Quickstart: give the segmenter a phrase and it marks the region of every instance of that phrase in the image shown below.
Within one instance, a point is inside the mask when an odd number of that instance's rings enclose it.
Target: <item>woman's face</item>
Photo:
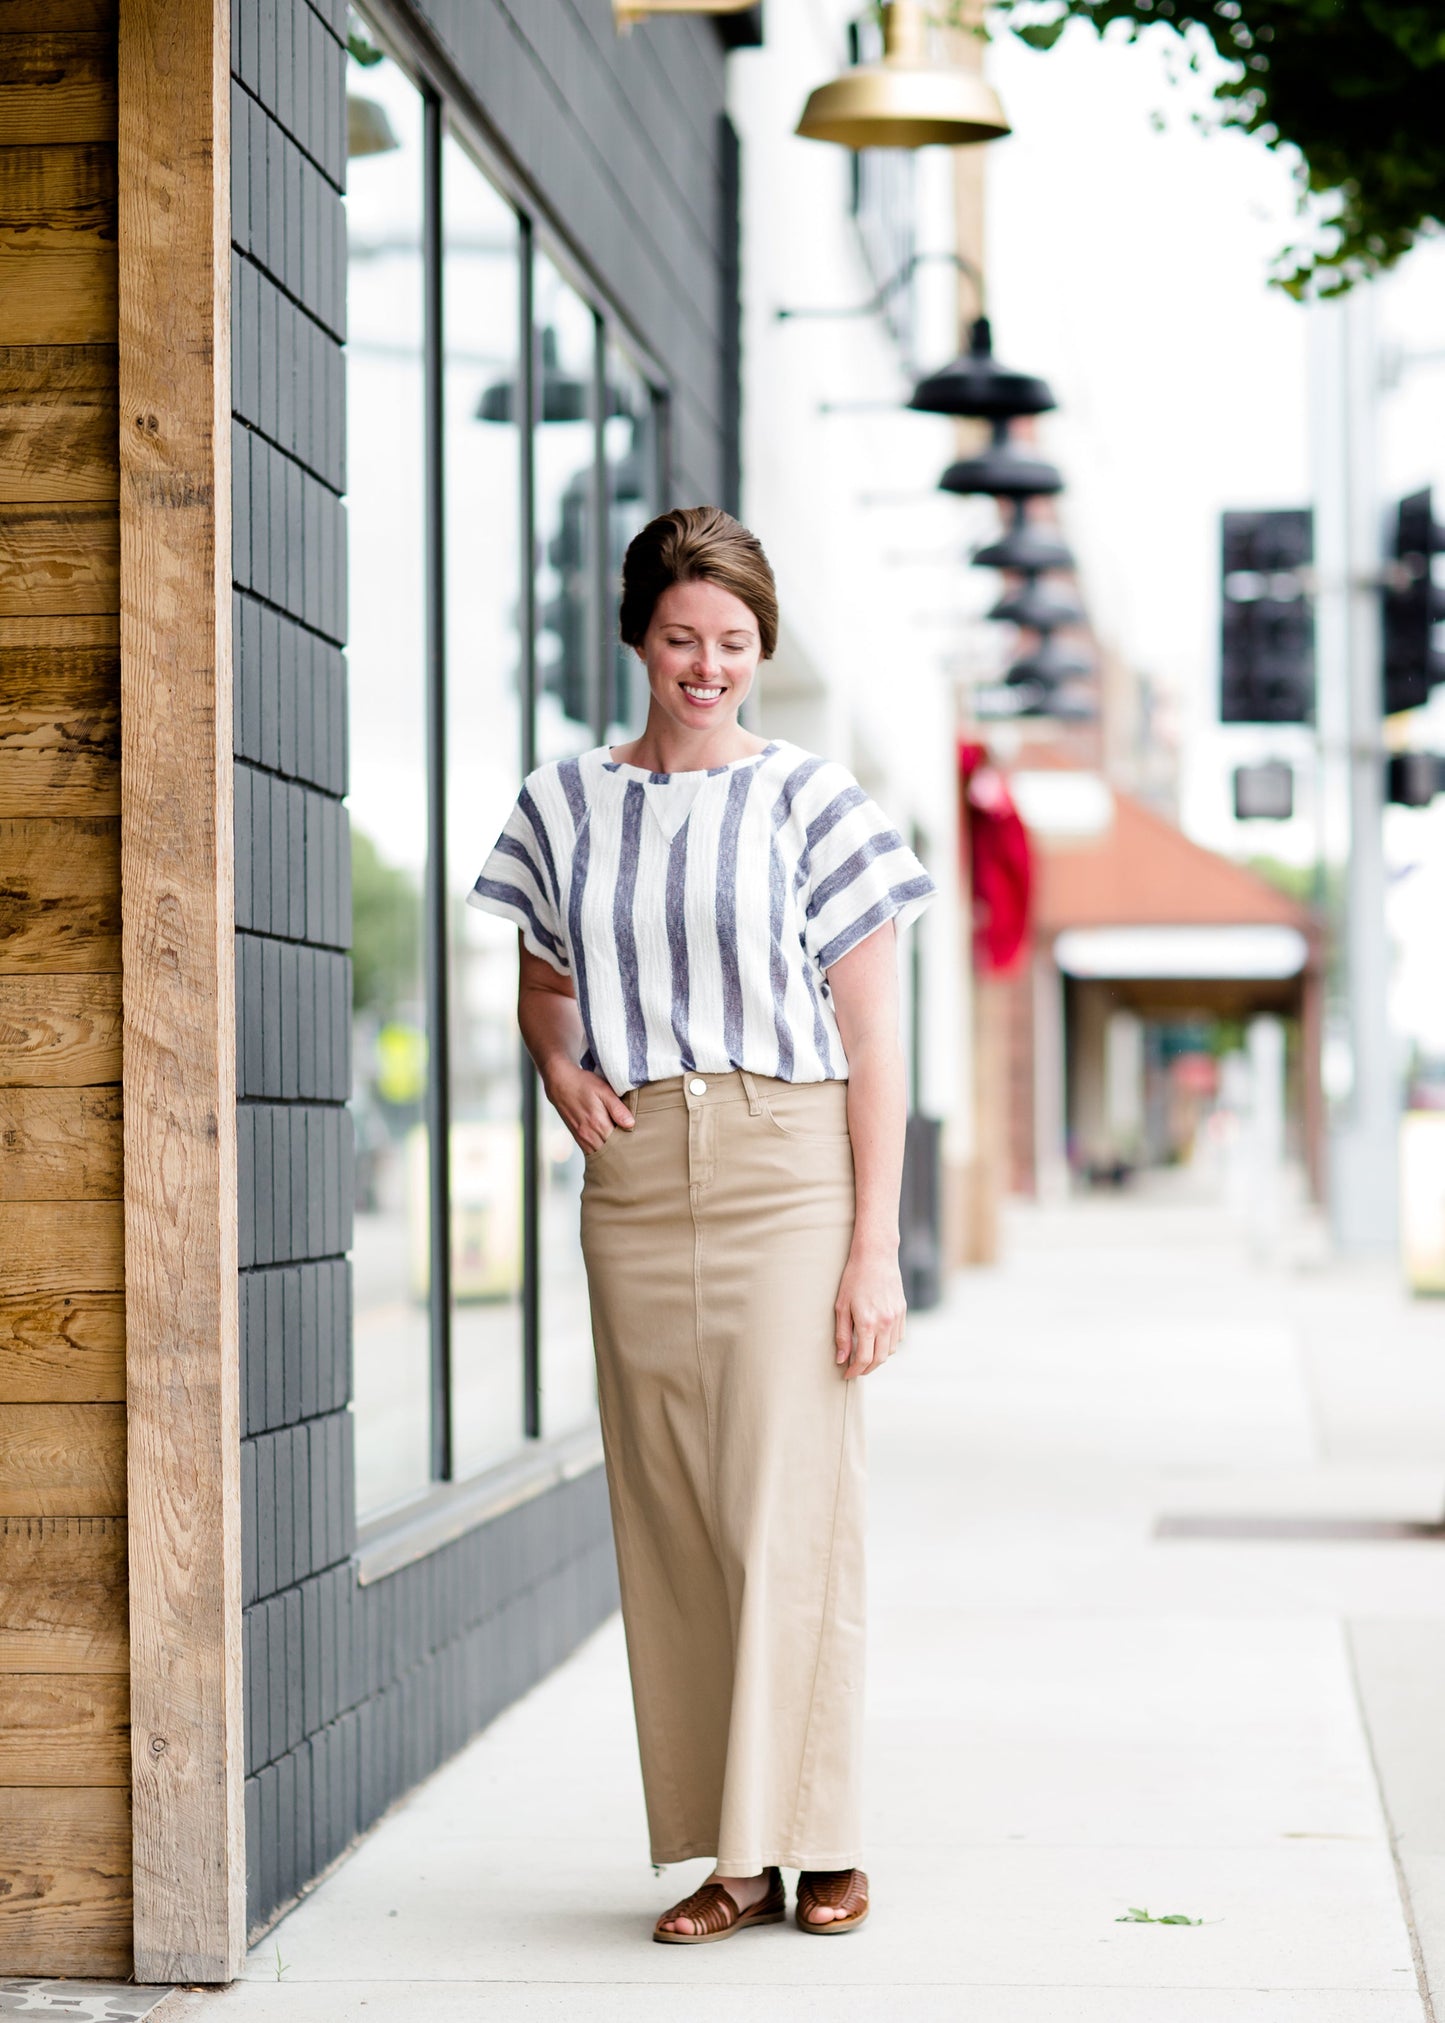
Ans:
[[[658,599],[647,631],[637,650],[646,667],[653,705],[679,727],[692,731],[724,728],[736,721],[738,709],[751,688],[762,651],[758,623],[751,609],[731,592],[707,580],[671,584]]]

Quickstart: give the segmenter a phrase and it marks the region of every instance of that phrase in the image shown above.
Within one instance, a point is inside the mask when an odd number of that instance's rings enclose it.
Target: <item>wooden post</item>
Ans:
[[[119,369],[121,556],[121,842],[125,1129],[125,1208],[135,1970],[139,1981],[228,1981],[244,1950],[244,1898],[230,613],[229,0],[121,0],[119,43]]]

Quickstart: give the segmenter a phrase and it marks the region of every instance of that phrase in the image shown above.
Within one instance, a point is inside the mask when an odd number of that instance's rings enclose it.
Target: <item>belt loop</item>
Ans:
[[[629,1091],[623,1099],[627,1104],[634,1119],[638,1113],[641,1089],[640,1085]]]
[[[759,1094],[753,1076],[746,1070],[739,1067],[738,1074],[748,1098],[750,1115],[756,1117],[762,1112],[762,1100]]]

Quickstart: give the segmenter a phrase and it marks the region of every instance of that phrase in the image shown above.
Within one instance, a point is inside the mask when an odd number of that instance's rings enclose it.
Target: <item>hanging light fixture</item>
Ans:
[[[651,18],[667,15],[695,15],[723,16],[747,13],[757,4],[757,0],[613,0],[614,21],[618,29],[625,30]]]
[[[1046,381],[1034,375],[1016,372],[998,363],[992,355],[991,328],[987,318],[980,315],[971,326],[969,347],[957,360],[919,381],[908,404],[911,410],[996,421],[1040,414],[1054,409],[1058,405]]]
[[[594,383],[591,377],[570,373],[560,364],[557,330],[548,324],[540,332],[540,420],[546,424],[582,422],[591,419]],[[516,382],[510,379],[495,382],[484,389],[475,410],[475,419],[492,423],[512,423],[516,418]],[[630,412],[621,388],[609,381],[606,391],[606,412],[609,417]]]
[[[1000,538],[978,550],[972,559],[976,566],[1033,575],[1049,570],[1073,570],[1076,562],[1072,552],[1052,531],[1027,521],[1025,500],[1013,501],[1013,521]]]
[[[947,468],[939,481],[940,489],[965,496],[987,495],[999,498],[1023,498],[1056,494],[1063,489],[1063,478],[1056,467],[1042,459],[1027,455],[1007,439],[1005,423],[996,423],[994,439],[980,453],[956,461]]]
[[[920,0],[890,0],[883,7],[884,52],[880,62],[859,64],[811,93],[795,132],[800,136],[856,149],[975,145],[1004,137],[1012,130],[995,93],[979,71],[955,65],[930,64],[925,53],[925,18]]]
[[[1029,572],[1028,579],[1022,589],[1005,594],[987,614],[990,620],[1009,623],[1044,634],[1068,625],[1082,622],[1086,613],[1077,599],[1067,594],[1062,595],[1039,583],[1034,572]]]

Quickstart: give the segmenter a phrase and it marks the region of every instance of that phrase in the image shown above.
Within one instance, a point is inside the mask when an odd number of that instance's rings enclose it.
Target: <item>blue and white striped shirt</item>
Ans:
[[[530,774],[471,895],[470,903],[516,923],[529,950],[572,979],[588,1045],[585,1064],[597,1068],[618,1093],[689,1071],[720,1073],[737,1068],[798,1083],[846,1078],[848,1070],[826,979],[830,966],[891,918],[904,927],[937,890],[920,862],[846,769],[786,743],[771,743],[759,754],[710,771],[663,774],[616,762],[604,746]]]

